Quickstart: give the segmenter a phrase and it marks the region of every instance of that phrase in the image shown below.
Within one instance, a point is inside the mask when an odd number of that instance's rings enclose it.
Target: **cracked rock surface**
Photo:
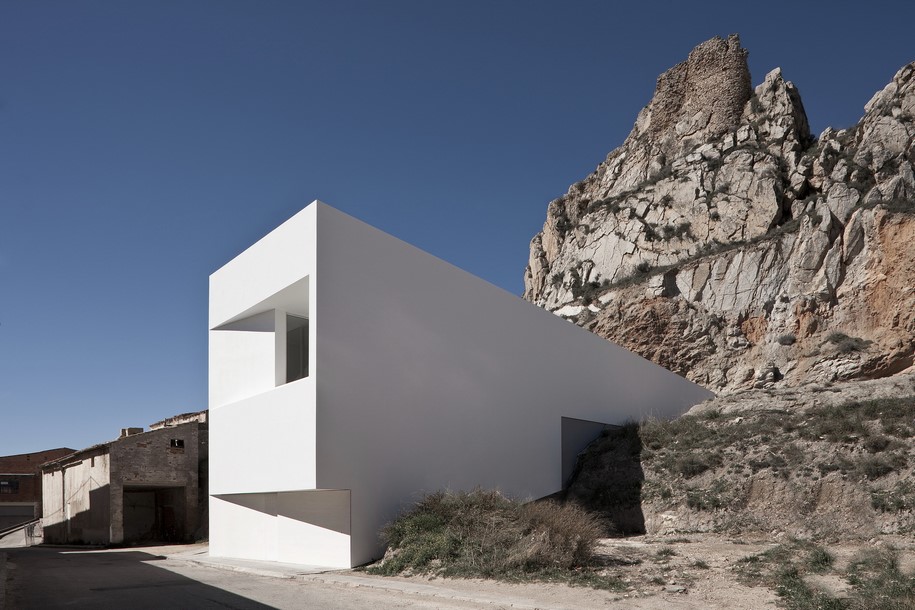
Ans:
[[[826,129],[819,137],[812,136],[797,88],[775,68],[753,89],[744,51],[737,37],[711,39],[694,48],[687,59],[659,77],[653,100],[640,112],[629,137],[588,176],[548,205],[544,229],[532,239],[523,297],[718,392],[887,376],[912,366],[915,343],[915,63],[904,66],[866,106],[861,122],[847,130]]]

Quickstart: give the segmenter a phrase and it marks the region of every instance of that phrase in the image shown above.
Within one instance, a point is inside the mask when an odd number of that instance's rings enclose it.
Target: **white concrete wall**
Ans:
[[[240,504],[211,495],[209,502],[209,554],[215,557],[233,557],[269,561],[278,561],[278,552],[277,521],[275,508],[276,494],[246,494],[246,504]],[[214,463],[211,459],[211,474]]]
[[[271,308],[257,309],[260,303],[313,273],[315,258],[315,217],[317,206],[312,205],[307,207],[285,222],[279,227],[237,256],[210,276],[209,323],[210,329],[241,319]]]
[[[278,515],[277,530],[279,542],[277,552],[278,561],[345,568],[352,567],[350,532],[350,492],[343,490],[317,490],[278,494]]]
[[[211,277],[210,510],[211,554],[262,559],[323,558],[331,565],[360,564],[380,555],[379,528],[423,492],[444,488],[497,487],[516,497],[537,498],[562,488],[562,416],[605,423],[675,415],[711,393],[635,355],[417,249],[320,203],[305,209]],[[237,389],[225,390],[221,369],[230,358],[218,352],[245,348],[213,337],[239,320],[267,311],[296,313],[310,318],[310,378],[237,400]],[[343,511],[343,492],[350,498],[350,526],[346,533],[311,522],[327,496]],[[295,489],[338,490],[334,496],[289,495]],[[258,368],[259,384],[269,385]],[[282,539],[297,542],[284,550]]]
[[[270,390],[276,386],[277,350],[275,310],[269,310],[210,331],[210,358],[209,362],[210,404],[221,405],[231,403]]]
[[[336,490],[316,490],[308,491],[210,496],[210,556],[237,557],[310,565],[344,568],[351,567],[350,541],[349,492]]]
[[[648,361],[415,248],[322,204],[317,210],[318,272],[321,282],[315,309],[320,318],[317,345],[317,483],[319,487],[352,490],[353,562],[360,563],[380,556],[378,529],[421,492],[441,489],[499,488],[518,498],[536,498],[558,491],[562,485],[561,416],[615,424],[648,416],[671,417],[712,394]]]
[[[286,313],[307,317],[314,323],[315,206],[308,207],[210,276],[209,436],[210,550],[211,555],[276,560],[293,557],[306,564],[311,557],[282,542],[301,538],[301,528],[277,515],[277,492],[316,488],[315,441],[316,422],[314,376],[286,384],[285,338]],[[314,330],[310,332],[311,363],[315,363]],[[337,556],[317,556],[321,559],[343,561]]]
[[[315,446],[316,442],[315,386],[313,376],[271,389],[264,393],[214,409],[209,413],[209,491],[211,495],[302,490],[316,488]]]

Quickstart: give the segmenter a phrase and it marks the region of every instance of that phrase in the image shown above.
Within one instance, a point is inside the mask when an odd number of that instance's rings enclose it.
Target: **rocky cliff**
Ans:
[[[640,112],[629,137],[590,174],[549,205],[543,230],[533,238],[525,281],[525,298],[718,392],[887,376],[912,366],[915,339],[915,63],[906,66],[866,105],[864,117],[852,128],[812,136],[798,91],[776,68],[752,89],[745,51],[736,36],[700,43],[685,60],[660,76],[652,101]]]

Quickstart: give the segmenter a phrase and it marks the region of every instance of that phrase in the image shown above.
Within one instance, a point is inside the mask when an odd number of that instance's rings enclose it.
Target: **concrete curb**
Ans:
[[[302,577],[313,574],[323,573],[335,570],[331,568],[293,564],[287,564],[276,562],[241,560],[220,557],[214,558],[203,552],[198,551],[189,553],[179,553],[166,555],[169,559],[185,561],[213,568],[274,578],[291,579]]]

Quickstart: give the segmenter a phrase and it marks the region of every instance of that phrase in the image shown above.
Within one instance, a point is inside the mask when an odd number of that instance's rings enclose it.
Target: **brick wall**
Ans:
[[[75,451],[68,448],[58,448],[37,452],[0,457],[0,503],[35,503],[37,508],[37,514],[40,514],[41,502],[41,463],[60,458]]]

